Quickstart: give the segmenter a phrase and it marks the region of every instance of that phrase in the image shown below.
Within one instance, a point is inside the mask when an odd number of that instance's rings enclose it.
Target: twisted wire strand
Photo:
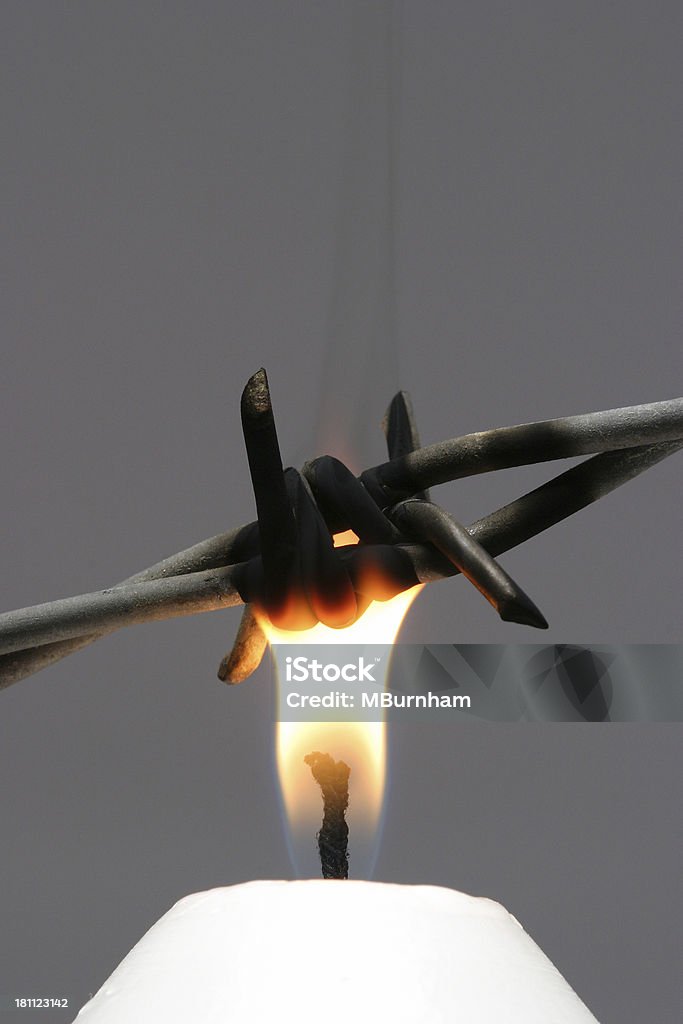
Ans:
[[[683,447],[683,399],[484,432],[421,449],[407,395],[398,393],[383,421],[391,460],[356,477],[338,460],[325,456],[297,470],[282,470],[269,392],[265,370],[251,377],[242,399],[242,416],[260,520],[193,545],[109,589],[0,614],[0,688],[13,684],[122,626],[248,603],[295,618],[307,609],[310,621],[327,620],[340,627],[362,611],[372,597],[382,599],[416,584],[472,570],[444,541],[446,525],[470,554],[477,549],[495,556],[527,540],[613,490]],[[545,484],[465,528],[437,506],[424,504],[428,487],[473,473],[592,452],[599,453]],[[248,609],[238,637],[254,671],[265,648],[254,609]],[[356,548],[332,548],[331,533],[353,528],[362,541]],[[221,663],[226,680],[250,674],[237,656],[231,666]],[[401,525],[401,501],[412,497],[412,526]],[[430,533],[425,523],[435,507],[440,515],[441,534]],[[385,580],[382,592],[367,588],[368,568]],[[281,472],[282,487],[276,487],[278,502],[269,504],[270,487]],[[260,433],[255,444],[248,432],[253,426]],[[257,415],[252,415],[251,396],[257,404]],[[475,572],[474,584],[485,592]]]

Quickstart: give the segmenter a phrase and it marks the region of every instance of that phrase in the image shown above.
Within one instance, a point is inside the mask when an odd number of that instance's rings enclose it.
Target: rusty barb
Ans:
[[[267,643],[261,624],[265,617],[281,629],[304,629],[319,621],[339,630],[357,619],[373,599],[384,600],[412,586],[462,573],[505,620],[546,629],[546,620],[528,595],[500,566],[495,558],[597,500],[683,447],[683,398],[486,431],[422,447],[408,395],[401,391],[392,400],[382,423],[390,459],[356,477],[340,460],[324,455],[299,469],[283,468],[266,372],[261,368],[248,381],[241,398],[241,418],[258,520],[195,545],[106,590],[0,614],[0,688],[25,678],[122,626],[240,605],[245,606],[232,651],[220,662],[219,679],[240,683],[258,667]],[[479,473],[582,455],[593,456],[511,503],[466,527],[431,499],[428,488]],[[359,544],[334,547],[334,533],[353,529]]]

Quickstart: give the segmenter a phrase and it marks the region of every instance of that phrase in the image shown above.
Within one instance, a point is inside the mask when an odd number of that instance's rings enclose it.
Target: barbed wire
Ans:
[[[228,682],[242,682],[260,663],[266,643],[256,610],[282,628],[302,628],[320,621],[339,629],[357,619],[373,599],[384,600],[414,585],[464,573],[504,619],[545,629],[546,619],[525,592],[495,561],[497,555],[521,544],[617,488],[683,447],[683,398],[485,431],[422,447],[408,395],[402,391],[393,398],[383,422],[390,460],[355,477],[341,461],[326,455],[307,464],[301,470],[283,469],[266,373],[262,368],[249,379],[241,398],[242,425],[257,510],[257,521],[193,545],[108,589],[0,614],[0,688],[11,685],[124,626],[247,604],[232,651],[222,660],[218,676]],[[429,499],[429,487],[481,473],[583,455],[592,457],[467,527]],[[360,543],[334,548],[333,534],[352,529]]]

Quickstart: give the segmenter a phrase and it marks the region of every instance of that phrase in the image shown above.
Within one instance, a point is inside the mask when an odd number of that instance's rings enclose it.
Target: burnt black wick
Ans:
[[[320,787],[323,800],[323,816],[322,825],[317,837],[323,878],[348,879],[348,835],[349,831],[345,816],[349,800],[348,784],[351,768],[343,761],[336,761],[328,754],[315,751],[305,756],[304,761],[311,769],[313,777]]]

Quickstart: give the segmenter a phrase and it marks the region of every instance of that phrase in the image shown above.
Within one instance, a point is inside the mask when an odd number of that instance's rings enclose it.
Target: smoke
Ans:
[[[372,440],[381,437],[379,426],[386,405],[398,387],[396,261],[396,191],[400,80],[400,6],[392,0],[356,0],[352,9],[349,97],[346,120],[336,227],[332,286],[328,307],[325,355],[315,438],[321,452],[336,455],[357,470],[372,456]]]

